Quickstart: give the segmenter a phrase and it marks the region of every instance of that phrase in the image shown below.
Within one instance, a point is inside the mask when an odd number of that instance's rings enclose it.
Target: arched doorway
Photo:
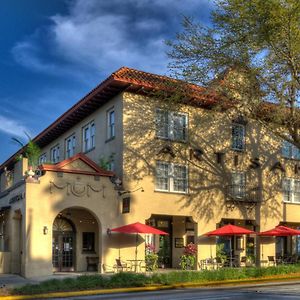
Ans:
[[[101,231],[100,222],[93,212],[83,207],[70,207],[61,211],[54,220],[52,229],[53,233],[52,238],[53,244],[52,249],[52,254],[53,272],[66,272],[75,271],[79,272],[92,271],[98,271],[101,264],[101,250],[102,242],[100,233]]]
[[[54,271],[74,271],[75,258],[76,256],[75,249],[75,228],[71,221],[65,218],[60,214],[54,219],[53,225],[53,234],[52,255],[52,259],[53,267]]]

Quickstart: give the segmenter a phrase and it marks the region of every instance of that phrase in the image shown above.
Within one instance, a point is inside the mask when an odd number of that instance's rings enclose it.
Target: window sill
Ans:
[[[107,143],[115,139],[115,136],[114,136],[110,138],[105,141],[105,143]]]
[[[283,159],[294,162],[300,162],[300,158],[298,159],[299,158],[294,158],[282,156]]]
[[[163,193],[174,194],[185,195],[189,195],[189,193],[187,192],[182,192],[170,191],[158,190],[154,190],[155,193]]]
[[[238,153],[242,153],[246,152],[246,149],[239,149],[231,148],[231,151],[238,152]]]
[[[154,137],[157,139],[171,142],[180,143],[186,144],[188,140],[187,139],[183,140],[177,140],[169,138],[162,137],[156,136]]]
[[[83,251],[80,253],[85,254],[97,254],[94,250],[92,251]]]
[[[94,147],[90,149],[85,151],[85,152],[82,153],[86,154],[94,150],[96,148]]]
[[[283,201],[283,204],[289,204],[296,205],[300,205],[300,202],[293,202]]]

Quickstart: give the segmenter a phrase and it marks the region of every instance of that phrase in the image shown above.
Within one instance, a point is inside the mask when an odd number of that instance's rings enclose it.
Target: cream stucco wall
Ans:
[[[169,110],[185,112],[188,116],[189,127],[188,132],[188,143],[177,143],[155,138],[155,112],[157,107],[166,108],[156,100],[142,96],[124,93],[124,166],[124,183],[127,188],[133,190],[140,186],[144,188],[144,193],[136,192],[132,194],[132,208],[131,212],[132,220],[138,215],[141,219],[147,219],[153,214],[159,215],[192,216],[198,225],[198,240],[200,244],[198,258],[211,257],[210,251],[215,257],[215,248],[202,234],[214,229],[221,219],[250,220],[255,221],[258,230],[267,230],[277,225],[281,222],[295,222],[300,224],[300,204],[283,204],[282,189],[282,178],[287,177],[300,178],[294,171],[296,162],[281,158],[281,141],[279,140],[253,121],[249,119],[246,128],[246,152],[237,152],[230,149],[232,120],[236,117],[233,112],[222,113],[212,110],[206,110],[190,106],[178,105],[168,106]],[[185,194],[159,192],[155,191],[155,162],[158,160],[188,164],[189,172],[189,192]],[[248,187],[261,187],[262,202],[258,203],[252,210],[246,209],[246,205],[242,203],[230,210],[226,207],[224,187],[230,183],[231,172],[246,171]],[[204,153],[201,161],[189,158],[189,148],[202,149]],[[168,144],[177,156],[173,158],[168,154],[159,154],[159,150]],[[267,243],[264,248],[264,255],[275,255],[274,243]],[[224,152],[224,164],[217,164],[215,152]],[[286,172],[271,169],[278,160],[286,168]],[[253,158],[259,158],[261,167],[256,169],[249,167]]]
[[[71,209],[76,229],[76,270],[83,271],[86,267],[86,256],[100,256],[100,264],[114,266],[116,257],[126,260],[135,258],[135,235],[107,234],[107,229],[138,221],[143,223],[153,216],[172,216],[173,238],[172,242],[173,266],[177,268],[182,249],[174,247],[174,238],[183,237],[186,241],[186,234],[183,221],[189,216],[196,223],[195,234],[198,245],[198,260],[216,255],[215,238],[206,238],[203,234],[214,229],[222,219],[235,220],[237,225],[246,226],[244,220],[252,220],[256,225],[256,229],[262,231],[270,229],[281,222],[300,223],[300,204],[283,203],[281,186],[283,177],[300,178],[295,172],[295,161],[283,159],[281,155],[281,142],[253,121],[248,119],[246,134],[246,152],[236,152],[231,150],[231,124],[235,116],[233,112],[225,113],[182,105],[174,105],[168,109],[182,111],[188,115],[188,143],[178,143],[155,138],[155,112],[158,107],[166,108],[160,101],[124,92],[116,97],[43,149],[49,155],[50,148],[60,142],[62,159],[65,139],[75,132],[77,140],[77,152],[81,151],[82,127],[94,119],[96,127],[96,148],[85,154],[97,163],[101,155],[107,157],[115,152],[116,174],[123,179],[122,190],[127,191],[136,191],[120,196],[109,178],[101,177],[99,182],[91,175],[69,174],[65,173],[60,178],[56,172],[48,172],[39,178],[39,182],[30,182],[7,191],[7,195],[2,194],[0,206],[10,205],[9,201],[14,195],[26,192],[26,198],[11,204],[11,211],[9,215],[9,227],[11,239],[9,244],[11,272],[16,273],[20,272],[27,277],[46,275],[52,273],[52,226],[54,220],[60,212]],[[172,193],[155,191],[155,164],[157,160],[187,164],[189,172],[189,193]],[[230,173],[244,170],[247,175],[247,187],[260,187],[262,200],[252,210],[243,203],[230,206],[225,200],[226,186],[230,184]],[[84,230],[98,231],[95,254],[81,254],[81,237]],[[106,111],[112,107],[116,110],[116,138],[106,143]],[[260,238],[263,244],[258,247],[257,253],[262,260],[269,255],[275,255],[274,238]],[[99,225],[91,227],[78,223],[84,214],[91,214]],[[72,193],[72,188],[93,186],[96,191],[91,190],[89,195],[79,196]],[[121,199],[130,195],[131,201],[130,213],[121,214]],[[144,259],[144,236],[139,235],[137,253],[139,259]],[[190,148],[203,150],[201,161],[190,157]],[[172,157],[168,154],[161,154],[160,150],[167,145],[172,148],[176,156]],[[253,158],[259,158],[261,167],[256,169],[250,167]],[[273,165],[279,161],[287,171],[272,170]],[[216,152],[224,152],[223,163],[217,163]],[[47,235],[42,232],[45,226],[50,230]],[[236,254],[245,255],[245,251],[236,251]]]
[[[83,152],[82,143],[83,133],[82,128],[94,120],[95,126],[95,148],[85,153],[91,159],[98,163],[101,157],[108,159],[113,152],[116,170],[115,168],[116,173],[121,175],[122,171],[121,167],[122,163],[123,130],[122,119],[122,93],[113,98],[76,125],[41,150],[41,154],[46,153],[48,162],[50,162],[50,149],[58,144],[60,145],[60,160],[65,159],[65,140],[74,133],[76,137],[76,143],[75,154]],[[115,114],[115,130],[116,134],[114,139],[107,141],[107,111],[112,108],[114,108]]]

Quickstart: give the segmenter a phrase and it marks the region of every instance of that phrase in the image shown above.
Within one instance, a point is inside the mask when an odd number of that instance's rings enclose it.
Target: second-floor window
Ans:
[[[289,142],[284,140],[282,144],[282,156],[286,158],[288,158],[300,160],[300,152],[299,148],[298,148]]]
[[[40,155],[38,162],[39,165],[44,164],[42,163],[46,163],[47,159],[47,157],[46,153],[42,153],[44,154]]]
[[[245,149],[245,125],[236,123],[233,123],[232,126],[232,144],[231,146],[232,150],[240,151],[244,151]]]
[[[156,177],[155,188],[157,191],[180,192],[186,193],[188,189],[188,173],[187,166],[164,162],[160,161],[156,163]]]
[[[236,172],[231,174],[231,181],[230,192],[231,196],[235,198],[243,198],[245,197],[246,189],[246,174],[243,172]]]
[[[76,138],[75,135],[71,135],[73,136],[68,137],[65,142],[65,157],[68,158],[72,157],[75,153],[76,142]]]
[[[286,178],[284,179],[283,180],[283,198],[284,202],[289,202],[300,203],[300,180],[295,179],[291,178]]]
[[[115,137],[115,113],[114,108],[111,108],[111,109],[107,111],[107,139],[113,139],[111,138]]]
[[[168,139],[176,141],[186,141],[187,137],[187,114],[157,109],[156,112],[156,136],[160,138]]]
[[[94,148],[95,146],[95,124],[96,123],[92,122],[87,125],[83,127],[83,152],[86,152]]]
[[[52,147],[50,151],[51,157],[51,161],[52,163],[56,163],[59,162],[60,158],[60,149],[59,145],[54,146],[53,149]]]

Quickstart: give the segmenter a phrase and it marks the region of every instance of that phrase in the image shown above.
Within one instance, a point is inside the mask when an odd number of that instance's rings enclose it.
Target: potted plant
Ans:
[[[196,258],[197,248],[196,244],[190,243],[186,246],[185,246],[183,254],[180,258],[180,262],[179,265],[181,266],[182,270],[193,270],[196,262]]]
[[[157,270],[158,266],[158,255],[156,254],[154,245],[150,244],[146,244],[145,252],[145,256],[146,270],[149,271],[153,271]]]

